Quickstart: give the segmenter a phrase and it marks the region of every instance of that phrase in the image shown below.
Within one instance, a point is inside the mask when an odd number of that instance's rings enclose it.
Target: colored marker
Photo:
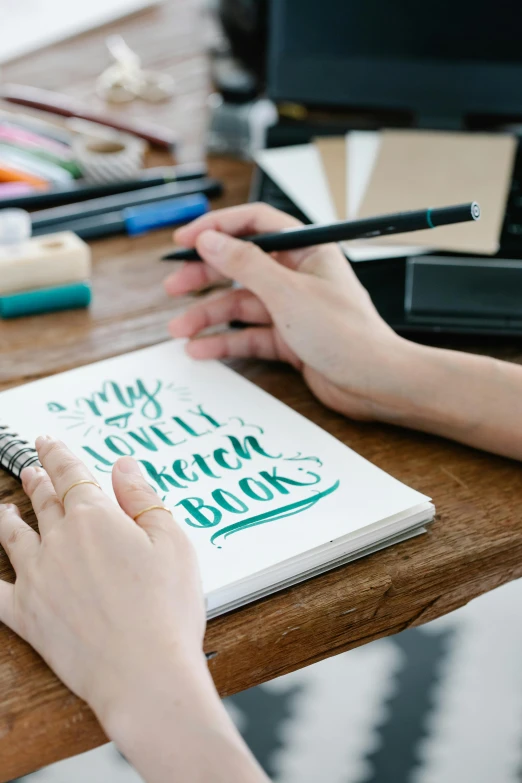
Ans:
[[[220,194],[222,187],[219,181],[208,178],[202,178],[183,182],[176,182],[128,193],[123,193],[85,201],[81,205],[73,204],[35,212],[31,214],[33,230],[55,231],[57,224],[61,226],[72,221],[81,220],[109,213],[119,212],[124,208],[142,206],[182,196],[203,193],[210,197]]]
[[[0,182],[21,182],[29,184],[41,190],[46,190],[49,186],[49,182],[45,179],[35,176],[28,172],[19,169],[9,164],[5,163],[0,159]],[[3,206],[7,206],[4,203]]]
[[[56,205],[69,204],[97,198],[149,188],[175,182],[183,182],[201,179],[206,177],[207,171],[206,165],[202,163],[184,164],[174,166],[145,169],[138,178],[130,180],[123,180],[110,183],[85,183],[84,181],[72,182],[66,187],[54,188],[45,192],[27,196],[16,197],[4,205],[14,208],[34,209],[42,209]]]
[[[71,231],[77,234],[81,239],[96,239],[121,234],[126,234],[134,236],[146,233],[151,230],[175,225],[193,220],[209,210],[209,200],[201,193],[189,196],[169,199],[155,203],[126,208],[119,210],[67,221],[53,227],[51,232]],[[49,234],[49,227],[33,227],[33,236],[40,236],[44,234]]]

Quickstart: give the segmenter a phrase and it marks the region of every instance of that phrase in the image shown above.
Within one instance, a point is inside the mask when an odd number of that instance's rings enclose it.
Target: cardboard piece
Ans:
[[[325,173],[338,220],[345,220],[348,215],[348,196],[346,184],[346,178],[348,162],[347,159],[347,148],[345,136],[339,137],[323,137],[315,139],[314,143],[319,153],[324,172]]]
[[[445,206],[474,201],[480,204],[482,215],[480,221],[437,228],[435,232],[429,230],[385,238],[386,244],[399,244],[409,240],[417,245],[435,247],[442,250],[490,255],[497,252],[511,180],[517,143],[516,138],[508,135],[474,134],[422,131],[400,131],[390,130],[383,132],[377,161],[358,215],[360,218],[401,211]]]

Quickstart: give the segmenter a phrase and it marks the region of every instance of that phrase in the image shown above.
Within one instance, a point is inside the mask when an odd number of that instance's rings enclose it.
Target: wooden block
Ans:
[[[89,246],[72,232],[59,232],[30,239],[12,251],[0,247],[0,295],[41,288],[46,288],[84,281],[91,277],[91,252]]]

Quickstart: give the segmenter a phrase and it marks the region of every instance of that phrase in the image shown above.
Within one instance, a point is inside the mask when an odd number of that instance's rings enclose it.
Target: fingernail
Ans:
[[[31,466],[24,468],[21,474],[21,479],[23,483],[27,482],[35,473],[35,468]]]
[[[129,457],[124,457],[119,459],[116,465],[120,472],[128,474],[141,475],[141,471],[139,466],[136,461]]]
[[[52,442],[54,439],[49,435],[40,435],[36,440],[35,445],[37,449],[42,448],[40,447],[44,445],[44,443]]]
[[[226,236],[222,233],[211,230],[207,230],[201,234],[198,240],[198,244],[203,251],[213,254],[218,254],[223,250],[226,243]]]

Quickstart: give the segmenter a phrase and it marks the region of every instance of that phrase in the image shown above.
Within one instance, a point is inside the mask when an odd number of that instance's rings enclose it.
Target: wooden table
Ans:
[[[332,572],[209,623],[204,649],[212,654],[210,665],[218,690],[224,696],[378,638],[433,619],[460,606],[476,596],[522,574],[522,490],[520,465],[433,437],[378,424],[352,423],[319,405],[297,375],[286,367],[241,362],[235,366],[258,385],[295,408],[398,479],[433,497],[437,507],[437,521],[428,534]],[[160,284],[166,270],[156,260],[169,245],[169,232],[162,231],[140,239],[118,238],[94,243],[94,303],[89,312],[81,311],[0,323],[0,390],[166,339],[166,325],[170,315],[187,302],[170,302]],[[33,651],[2,626],[0,630],[0,783],[105,742],[105,737],[89,709],[62,686]],[[201,23],[191,0],[171,0],[162,8],[146,12],[109,29],[122,30],[129,44],[139,49],[147,66],[169,70],[178,81],[177,103],[160,108],[157,119],[177,127],[183,140],[201,139],[209,72],[202,49],[216,35],[210,23]],[[60,90],[93,100],[93,80],[108,62],[103,44],[107,27],[24,59],[5,68],[5,79]],[[226,181],[226,194],[218,206],[246,200],[250,171],[248,164],[230,160],[214,160],[211,173]],[[514,341],[455,342],[459,347],[518,361],[522,359],[521,343]],[[19,484],[3,474],[0,478],[0,502],[16,502],[34,522]],[[5,555],[0,555],[0,577],[14,578]],[[132,105],[131,113],[147,115],[147,107]]]

